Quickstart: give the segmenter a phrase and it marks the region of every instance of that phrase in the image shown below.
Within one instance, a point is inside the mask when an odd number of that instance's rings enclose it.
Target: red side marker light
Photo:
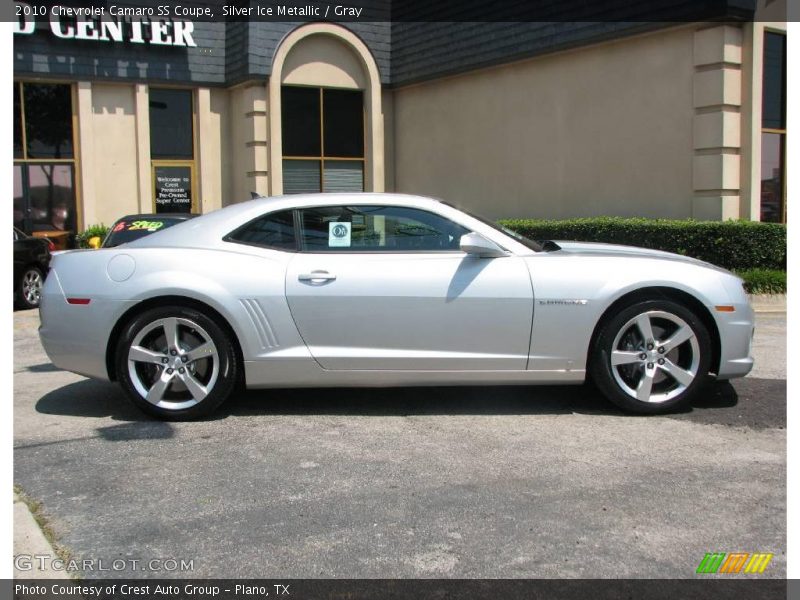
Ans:
[[[67,302],[70,304],[77,305],[88,305],[92,299],[88,298],[67,298]]]

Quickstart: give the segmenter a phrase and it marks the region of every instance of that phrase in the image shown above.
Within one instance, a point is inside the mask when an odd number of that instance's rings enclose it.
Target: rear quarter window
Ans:
[[[258,218],[237,229],[225,237],[224,241],[273,249],[288,251],[297,251],[297,244],[295,235],[294,210],[288,210],[268,214]]]

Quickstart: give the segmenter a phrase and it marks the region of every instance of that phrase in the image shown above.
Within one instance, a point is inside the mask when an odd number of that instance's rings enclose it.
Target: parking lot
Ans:
[[[146,418],[125,399],[118,385],[90,380],[52,367],[39,344],[37,311],[16,312],[14,324],[14,481],[39,502],[60,542],[79,559],[193,560],[192,571],[164,573],[131,568],[83,576],[304,577],[484,577],[488,578],[607,577],[691,578],[706,552],[775,552],[775,557],[762,577],[786,577],[785,313],[758,313],[755,348],[757,367],[748,379],[713,384],[689,412],[661,417],[636,417],[622,414],[590,387],[527,387],[289,390],[246,392],[225,405],[214,420],[192,423],[163,423]]]

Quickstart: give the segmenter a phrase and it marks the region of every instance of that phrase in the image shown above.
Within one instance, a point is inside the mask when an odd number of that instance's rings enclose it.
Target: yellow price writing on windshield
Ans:
[[[130,231],[147,229],[145,230],[153,231],[157,230],[162,227],[163,227],[164,223],[160,221],[133,221],[127,229]]]

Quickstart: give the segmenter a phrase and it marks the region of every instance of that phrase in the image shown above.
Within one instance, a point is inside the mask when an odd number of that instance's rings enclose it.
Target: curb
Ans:
[[[62,572],[56,571],[51,566],[52,561],[59,556],[44,535],[29,508],[19,497],[17,493],[14,493],[13,538],[14,570],[13,579],[65,579],[66,575]],[[30,563],[31,568],[27,570],[19,569],[16,557],[21,555],[29,557],[23,564]],[[42,566],[38,560],[32,558],[36,556],[47,556],[47,562]]]
[[[753,308],[756,313],[784,313],[787,311],[786,294],[773,294],[771,295],[748,295],[748,298]]]

